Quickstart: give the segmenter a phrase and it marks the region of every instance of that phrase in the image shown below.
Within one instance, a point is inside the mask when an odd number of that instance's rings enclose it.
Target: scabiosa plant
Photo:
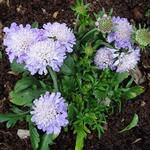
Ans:
[[[5,27],[3,31],[4,31],[5,35],[3,43],[7,48],[6,47],[6,51],[9,57],[10,62],[11,62],[15,59],[18,61],[16,62],[23,63],[26,58],[27,54],[29,50],[29,46],[30,46],[38,41],[40,36],[39,37],[39,32],[42,32],[38,29],[31,29],[31,27],[28,23],[24,28],[22,24],[18,26],[16,23],[12,23],[10,27],[11,28]]]
[[[75,37],[75,36],[71,29],[67,27],[68,26],[64,23],[60,24],[62,23],[58,23],[57,22],[53,23],[52,24],[50,23],[44,24],[43,27],[45,30],[45,34],[48,38],[52,38],[57,41],[64,47],[65,47],[66,51],[68,52],[72,52],[73,50],[73,45],[74,45],[76,40]]]
[[[131,49],[127,52],[122,52],[117,59],[114,64],[115,65],[117,69],[116,68],[116,72],[124,72],[129,71],[135,68],[135,67],[140,59],[140,49],[138,48],[134,49],[136,50],[132,49]]]
[[[97,52],[94,59],[95,64],[100,68],[98,69],[104,69],[109,68],[113,69],[113,64],[115,56],[114,52],[117,50],[113,49],[112,49],[105,47],[101,48],[97,51]]]
[[[113,26],[112,32],[109,33],[107,39],[108,42],[113,42],[114,40],[116,48],[130,48],[131,46],[131,37],[133,29],[132,30],[132,25],[130,24],[126,18],[114,17],[112,18]]]
[[[34,100],[31,113],[32,117],[31,120],[37,125],[38,129],[40,129],[48,134],[59,134],[61,130],[61,127],[65,127],[68,123],[67,116],[67,104],[64,99],[59,92],[55,93],[51,93],[47,92],[45,94],[38,99]]]
[[[33,76],[35,73],[39,73],[40,75],[45,74],[47,74],[47,67],[51,67],[53,70],[58,72],[66,56],[65,55],[65,50],[61,47],[59,43],[54,41],[53,39],[45,39],[47,40],[40,41],[31,46],[30,45],[30,49],[27,55],[28,59],[26,61],[26,67],[31,73]]]
[[[75,46],[73,54],[68,54],[68,53],[73,51],[73,46],[76,41],[73,31],[64,24],[56,23],[50,23],[44,24],[42,29],[32,28],[30,25],[24,26],[13,23],[10,28],[4,28],[5,33],[4,44],[7,48],[7,52],[11,61],[14,59],[22,63],[21,65],[14,62],[15,67],[11,64],[12,71],[19,73],[21,78],[16,84],[14,88],[10,93],[10,102],[16,106],[12,108],[12,113],[6,114],[0,114],[0,122],[7,121],[7,127],[14,126],[17,121],[23,120],[28,122],[31,142],[33,149],[44,150],[48,150],[53,141],[61,131],[61,128],[67,126],[69,120],[70,127],[76,135],[76,140],[75,149],[81,150],[84,146],[84,141],[89,133],[92,131],[97,130],[99,138],[103,134],[107,123],[107,119],[117,104],[121,107],[121,99],[131,99],[143,92],[143,88],[139,86],[129,88],[132,84],[132,80],[130,80],[130,70],[136,66],[140,56],[139,48],[132,48],[138,43],[135,39],[135,33],[137,29],[132,31],[132,27],[125,18],[115,17],[111,18],[111,11],[107,17],[104,11],[95,16],[96,18],[101,17],[97,20],[96,27],[94,26],[95,21],[88,13],[87,6],[84,7],[84,3],[83,0],[78,0],[74,10],[76,11],[77,16],[74,28],[77,40],[77,46]],[[60,92],[69,101],[66,103]],[[38,23],[35,23],[31,26],[34,27],[38,27]],[[85,8],[79,12],[81,6]],[[93,57],[95,50],[97,50],[95,56]],[[67,54],[70,56],[64,61],[67,55]],[[46,133],[41,134],[40,130]],[[134,33],[134,38],[130,35]],[[48,72],[50,74],[44,77]],[[54,91],[51,93],[45,91],[47,91]],[[44,75],[41,77],[37,76],[39,75]],[[131,43],[131,36],[133,41]],[[30,71],[31,75],[27,72]],[[50,81],[47,80],[51,77]],[[60,70],[57,77],[57,73]]]

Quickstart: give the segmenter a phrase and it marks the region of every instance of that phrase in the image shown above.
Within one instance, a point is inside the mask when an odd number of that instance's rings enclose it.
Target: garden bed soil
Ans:
[[[149,150],[150,144],[150,90],[149,86],[150,60],[150,49],[148,49],[147,53],[142,55],[142,60],[140,64],[140,69],[142,70],[142,74],[146,76],[146,81],[144,85],[145,89],[144,93],[133,100],[128,101],[124,104],[121,112],[116,111],[108,120],[107,128],[104,135],[99,140],[96,133],[90,134],[85,142],[84,150],[145,150]],[[21,23],[25,24],[28,23],[32,23],[36,21],[42,24],[50,21],[51,22],[55,21],[64,22],[71,26],[73,24],[74,20],[73,12],[71,11],[70,6],[74,1],[74,0],[32,0],[0,0],[0,43],[2,43],[2,29],[4,26],[8,26],[13,22]],[[138,23],[145,23],[149,24],[149,18],[146,18],[144,14],[147,9],[150,8],[150,0],[98,0],[100,1],[92,0],[88,0],[88,2],[91,2],[91,7],[90,12],[99,11],[103,6],[107,11],[112,7],[114,11],[114,15],[128,18]],[[9,102],[9,92],[13,89],[14,85],[19,78],[19,76],[10,72],[9,62],[3,50],[3,57],[0,61],[0,113],[4,113],[8,112],[11,106]],[[0,124],[0,150],[31,150],[31,145],[29,139],[20,140],[17,134],[17,129],[26,129],[27,125],[21,122],[11,129],[7,129],[4,122]],[[62,132],[55,142],[51,149],[55,150],[73,150],[75,143],[75,137],[70,129],[68,133]],[[129,131],[122,133],[117,133],[129,124],[132,118],[135,113],[137,113],[139,117],[139,121],[138,126]]]

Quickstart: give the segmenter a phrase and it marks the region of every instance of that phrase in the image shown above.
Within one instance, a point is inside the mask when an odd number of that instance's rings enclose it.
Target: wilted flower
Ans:
[[[142,46],[148,46],[150,43],[150,31],[149,33],[148,29],[140,29],[136,31],[135,35],[135,39],[138,43],[139,44]]]
[[[99,30],[103,33],[107,33],[111,32],[113,25],[111,17],[106,15],[106,14],[102,17],[98,18],[95,24],[97,26],[98,30]]]
[[[39,40],[39,32],[41,32],[41,30],[35,29],[31,29],[31,27],[28,23],[24,28],[22,24],[18,26],[16,23],[12,23],[10,27],[11,28],[5,27],[3,31],[4,31],[5,35],[4,39],[3,44],[7,47],[6,50],[7,53],[11,62],[15,59],[18,61],[16,62],[22,63],[26,58],[26,54],[28,51],[30,46]]]
[[[138,48],[134,49],[136,50],[132,49],[131,49],[127,52],[122,52],[117,59],[114,64],[114,66],[116,66],[117,70],[116,68],[116,72],[123,72],[128,71],[135,68],[135,67],[140,59],[140,49]]]
[[[107,38],[108,42],[113,42],[113,41],[115,42],[115,46],[118,48],[131,48],[131,35],[133,30],[132,27],[126,18],[114,17],[112,18],[113,24],[113,29],[111,33],[109,33]]]
[[[50,38],[52,38],[57,41],[63,46],[64,46],[67,52],[72,52],[73,50],[73,45],[74,45],[76,40],[75,37],[75,36],[70,28],[67,27],[65,23],[63,23],[61,24],[56,22],[52,24],[50,23],[44,24],[43,27],[45,30],[45,35]]]
[[[94,59],[95,64],[100,68],[98,69],[104,69],[109,68],[113,69],[113,64],[115,56],[114,52],[117,50],[113,49],[112,49],[105,47],[101,48],[97,51],[97,52]]]
[[[47,74],[47,67],[51,66],[54,71],[59,71],[60,68],[63,63],[63,62],[65,58],[65,50],[59,45],[60,44],[56,42],[55,43],[53,39],[48,39],[46,40],[40,41],[36,43],[31,46],[30,45],[30,49],[27,55],[28,57],[28,58],[25,63],[26,63],[26,67],[31,73],[33,76],[35,73],[39,73],[41,76],[44,72],[44,74]]]
[[[65,127],[68,123],[67,116],[67,105],[64,100],[64,99],[59,92],[55,93],[51,93],[47,92],[45,94],[38,99],[35,99],[33,103],[31,114],[32,116],[31,120],[37,125],[38,129],[40,129],[48,134],[59,134],[61,130],[61,127]]]

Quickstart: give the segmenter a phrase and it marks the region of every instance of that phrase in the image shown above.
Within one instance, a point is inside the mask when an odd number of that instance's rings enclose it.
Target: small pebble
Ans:
[[[29,137],[30,135],[29,130],[22,129],[18,129],[17,134],[18,135],[20,139],[25,139]]]
[[[55,11],[53,14],[53,18],[55,18],[56,19],[58,15],[59,11]]]

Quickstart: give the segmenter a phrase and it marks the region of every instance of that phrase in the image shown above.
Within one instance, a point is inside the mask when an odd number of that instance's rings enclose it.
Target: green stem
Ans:
[[[44,134],[42,138],[41,139],[41,143],[39,149],[40,150],[49,150],[49,146],[47,145],[51,145],[53,140],[53,138],[51,134]],[[55,92],[59,91],[58,90],[57,80],[56,73],[49,67],[47,68],[50,75],[53,81],[54,89]]]
[[[50,150],[49,145],[53,144],[52,143],[52,135],[50,134],[44,134],[42,138],[41,144],[40,145],[39,150]]]
[[[53,81],[54,87],[54,91],[57,92],[58,90],[57,80],[56,73],[49,67],[48,66],[48,70],[50,74]]]

